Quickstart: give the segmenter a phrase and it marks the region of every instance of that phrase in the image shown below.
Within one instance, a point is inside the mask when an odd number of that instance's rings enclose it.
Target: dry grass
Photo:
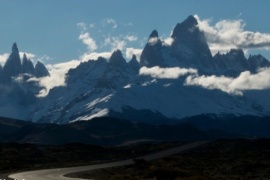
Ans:
[[[6,144],[0,144],[0,180],[6,178],[6,174],[21,171],[35,170],[39,169],[56,168],[77,166],[95,164],[123,159],[131,158],[147,154],[153,152],[163,150],[181,144],[179,143],[149,144],[134,145],[121,147],[102,147],[77,143],[71,144],[53,146],[55,145],[40,145],[28,144],[8,143]]]
[[[270,178],[270,140],[264,139],[257,140],[220,140],[188,152],[165,158],[144,164],[113,168],[92,172],[84,172],[84,178],[105,179],[112,180],[118,179],[144,180],[142,179],[169,180],[199,180],[218,179],[222,180],[233,179],[260,179],[265,180]],[[79,176],[78,175],[73,175],[73,177]]]

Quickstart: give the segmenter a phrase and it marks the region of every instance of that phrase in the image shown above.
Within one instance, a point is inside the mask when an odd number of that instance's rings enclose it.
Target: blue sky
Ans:
[[[225,24],[229,27],[233,25],[233,34],[230,38],[230,44],[237,35],[241,39],[243,33],[250,32],[254,34],[259,33],[260,37],[259,41],[264,41],[265,46],[256,49],[249,46],[246,47],[246,53],[260,53],[270,60],[270,50],[268,42],[270,38],[269,9],[270,5],[270,1],[266,0],[255,1],[253,0],[239,0],[235,1],[207,0],[203,1],[193,0],[170,0],[166,1],[162,0],[55,0],[0,0],[0,62],[6,53],[10,53],[12,43],[17,41],[20,51],[29,53],[29,56],[35,61],[40,59],[46,64],[53,64],[90,57],[93,56],[86,56],[94,52],[109,52],[116,48],[122,49],[124,56],[130,57],[127,53],[128,48],[132,48],[136,50],[142,49],[148,37],[152,30],[157,29],[160,36],[166,39],[176,24],[183,21],[189,15],[197,15],[206,29],[210,31],[211,26],[216,31],[220,31],[219,26],[221,23],[224,31]],[[214,41],[211,47],[216,50],[222,46],[218,46]],[[231,47],[231,45],[226,44],[226,47]]]

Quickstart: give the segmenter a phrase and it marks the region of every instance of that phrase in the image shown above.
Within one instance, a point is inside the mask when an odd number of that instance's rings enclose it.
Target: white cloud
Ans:
[[[6,61],[9,56],[9,53],[5,53],[1,55],[0,56],[0,64],[3,66],[4,65]]]
[[[91,53],[87,53],[83,54],[80,58],[80,61],[84,62],[87,61],[92,60],[96,60],[99,58],[97,57],[102,57],[108,60],[110,57],[112,53],[110,52],[102,52],[100,53],[95,52]]]
[[[43,62],[44,62],[48,61],[53,59],[47,55],[44,55],[40,57],[36,60]]]
[[[136,36],[132,35],[128,35],[124,38],[127,40],[132,42],[133,41],[137,41],[138,39]]]
[[[52,65],[50,64],[46,66],[48,68],[50,75],[50,76],[39,78],[40,79],[34,78],[33,78],[28,81],[35,81],[39,82],[39,85],[45,89],[42,89],[38,95],[38,97],[43,97],[47,95],[52,88],[59,86],[65,86],[65,82],[66,74],[67,73],[69,69],[77,67],[80,63],[80,61],[76,60],[71,60],[71,61],[63,63],[56,64]]]
[[[197,74],[197,70],[196,69],[188,68],[189,69],[176,67],[170,68],[163,68],[156,66],[151,68],[143,67],[141,68],[139,72],[140,75],[148,75],[152,77],[152,78],[167,79],[176,79],[180,77],[181,76],[189,74]]]
[[[23,54],[25,54],[27,58],[32,60],[33,59],[35,58],[35,55],[31,53],[25,52],[21,52],[19,53],[21,60],[23,58]]]
[[[143,49],[128,48],[126,48],[126,57],[129,59],[131,59],[134,54],[139,62],[140,58],[140,57]]]
[[[126,41],[124,40],[119,37],[109,37],[105,38],[103,46],[110,46],[112,51],[119,49],[119,50],[123,50],[126,45]]]
[[[0,65],[2,65],[3,66],[8,58],[10,54],[11,53],[5,53],[1,55],[0,56]],[[21,60],[23,58],[23,54],[26,54],[27,58],[33,60],[36,56],[34,54],[26,52],[21,52],[19,53]]]
[[[43,89],[39,92],[38,97],[45,97],[49,92],[52,88],[60,86],[65,86],[66,75],[68,71],[72,68],[76,68],[81,62],[83,62],[91,60],[97,60],[99,56],[100,57],[107,59],[111,56],[111,52],[106,52],[98,53],[95,52],[91,53],[86,53],[80,57],[80,60],[72,60],[67,62],[55,64],[50,64],[46,65],[47,69],[49,70],[50,76],[39,78],[31,78],[30,81],[34,81],[38,82],[41,87],[43,87]]]
[[[113,30],[114,29],[117,28],[118,25],[117,24],[115,20],[111,18],[110,19],[106,19],[105,21],[107,24],[112,25]]]
[[[248,31],[244,30],[245,24],[243,20],[222,20],[213,25],[210,25],[211,20],[207,19],[205,20],[201,20],[198,15],[195,15],[199,25],[199,28],[204,31],[210,48],[213,54],[217,53],[219,51],[223,53],[228,51],[232,48],[242,48],[247,50],[253,48],[266,49],[270,50],[270,34],[257,32]]]
[[[113,44],[113,49],[115,50],[120,49],[118,50],[123,50],[126,44],[126,42],[125,41],[116,39],[113,43],[112,46]]]
[[[270,87],[270,68],[263,68],[265,69],[260,69],[257,74],[252,74],[248,71],[242,72],[237,78],[233,78],[222,76],[219,77],[214,75],[210,76],[204,76],[206,75],[200,76],[189,76],[186,78],[185,85],[194,85],[201,86],[208,89],[217,89],[221,90],[230,94],[242,95],[242,91],[247,90],[256,90],[269,89]]]
[[[82,42],[86,45],[87,45],[88,48],[90,52],[91,52],[95,51],[98,47],[96,44],[95,40],[91,38],[89,33],[82,33],[81,35],[80,33],[79,39],[83,41]]]
[[[148,43],[151,44],[156,44],[158,42],[159,38],[157,37],[152,37],[148,39]]]
[[[173,38],[169,37],[165,39],[164,40],[165,44],[169,45],[170,46],[171,46],[173,42]]]

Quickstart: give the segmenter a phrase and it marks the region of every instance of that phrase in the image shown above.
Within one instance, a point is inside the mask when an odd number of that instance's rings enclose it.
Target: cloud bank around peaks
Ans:
[[[228,52],[231,48],[241,48],[245,50],[253,49],[253,48],[266,50],[270,50],[270,34],[257,32],[247,31],[244,29],[246,25],[244,21],[240,19],[236,20],[221,20],[213,25],[210,24],[212,20],[208,19],[201,20],[198,15],[194,15],[198,22],[199,28],[204,31],[208,43],[212,54],[216,54],[218,51],[222,53]]]
[[[219,77],[214,75],[210,76],[204,76],[206,75],[198,76],[199,75],[188,76],[185,81],[185,85],[192,86],[190,85],[200,86],[207,89],[218,89],[227,93],[237,95],[243,95],[243,91],[248,90],[257,90],[270,89],[270,68],[264,68],[259,70],[256,74],[252,74],[248,71],[242,72],[237,78],[233,78],[222,76]]]
[[[82,43],[86,45],[87,51],[80,56],[77,60],[73,60],[62,63],[54,64],[48,64],[45,66],[49,69],[50,76],[37,79],[38,78],[32,78],[31,81],[37,81],[41,87],[44,87],[41,91],[38,96],[43,97],[47,95],[52,88],[59,86],[65,86],[65,81],[67,72],[72,68],[76,68],[81,62],[85,62],[91,60],[97,60],[99,56],[107,59],[109,59],[113,51],[117,49],[126,50],[126,54],[130,55],[130,59],[133,56],[129,53],[134,53],[138,59],[142,51],[139,49],[129,48],[125,48],[128,42],[132,42],[137,41],[138,38],[135,35],[129,34],[121,36],[103,36],[104,40],[105,41],[98,44],[90,34],[89,30],[99,25],[100,24],[94,23],[89,25],[83,22],[81,22],[76,24],[80,29],[80,33],[78,38]],[[106,19],[106,25],[111,25],[114,30],[117,26],[116,20],[111,19]],[[98,52],[96,51],[104,47],[102,46],[109,46],[112,50],[108,52]],[[9,56],[5,55],[4,57]],[[0,60],[1,62],[1,55]]]
[[[105,52],[99,53],[93,52],[91,53],[86,53],[83,55],[77,60],[71,60],[66,62],[55,64],[47,64],[46,66],[49,71],[50,75],[45,77],[39,78],[34,78],[30,79],[33,81],[37,81],[42,88],[43,88],[38,95],[38,97],[45,97],[53,87],[64,86],[66,85],[65,79],[66,81],[66,75],[70,69],[76,68],[81,62],[85,62],[91,60],[97,60],[99,56],[100,57],[107,59],[111,56],[111,52]]]
[[[40,97],[45,97],[49,92],[52,88],[59,86],[65,86],[66,73],[72,68],[76,68],[80,63],[82,61],[76,60],[71,60],[71,61],[63,63],[55,64],[52,65],[50,64],[46,66],[48,68],[50,75],[51,76],[48,76],[40,78],[31,78],[30,81],[37,81],[42,88],[43,86],[43,88],[39,93],[37,96]]]
[[[0,65],[2,65],[3,66],[8,58],[10,53],[3,53],[5,54],[1,54],[0,57]]]
[[[176,79],[180,77],[181,76],[189,74],[197,74],[197,70],[196,69],[188,68],[189,69],[176,67],[168,68],[163,68],[156,66],[151,68],[143,67],[139,70],[139,74],[142,75],[147,75],[153,77],[151,78],[166,79]]]
[[[229,94],[236,95],[243,95],[243,91],[248,90],[259,90],[270,89],[270,68],[265,68],[259,69],[256,74],[252,74],[248,71],[242,72],[238,77],[234,78],[223,76],[219,76],[213,75],[209,76],[205,75],[199,75],[197,69],[187,68],[181,68],[177,67],[167,68],[163,68],[157,66],[150,68],[142,67],[139,72],[140,75],[149,76],[153,78],[162,79],[177,79],[182,76],[188,75],[185,80],[184,86],[196,86],[208,89],[215,89],[220,90]]]
[[[5,54],[1,54],[0,57],[0,65],[4,66],[4,65],[10,54],[11,53],[3,53]],[[23,54],[26,54],[27,58],[33,60],[36,56],[32,53],[24,52],[20,52],[19,54],[22,61],[23,57]]]
[[[133,55],[135,55],[137,60],[139,61],[140,59],[141,54],[143,49],[130,48],[126,48],[126,57],[127,59],[131,59]]]

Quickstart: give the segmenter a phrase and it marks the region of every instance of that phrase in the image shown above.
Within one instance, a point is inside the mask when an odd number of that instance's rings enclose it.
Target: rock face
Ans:
[[[35,106],[37,98],[36,96],[39,91],[42,90],[37,81],[27,81],[31,78],[35,76],[35,71],[33,65],[34,64],[30,61],[24,53],[22,63],[20,57],[18,48],[15,42],[12,47],[12,51],[5,64],[2,70],[1,66],[0,75],[0,116],[15,118],[20,119],[26,119],[29,114],[30,110]]]
[[[36,65],[35,66],[35,70],[34,68],[35,74],[35,76],[39,78],[42,77],[49,76],[50,75],[47,69],[44,64],[39,61],[38,61]]]
[[[217,53],[213,58],[215,62],[220,74],[234,77],[238,76],[241,72],[246,71],[250,71],[254,73],[260,68],[270,67],[270,62],[263,57],[264,56],[258,55],[250,56],[249,59],[246,58],[242,49],[231,49],[229,53],[223,54]]]
[[[22,73],[27,73],[33,75],[35,75],[35,71],[34,66],[31,60],[29,58],[28,60],[25,54],[23,55],[22,66]]]
[[[12,77],[14,77],[18,76],[22,74],[28,74],[28,76],[33,76],[40,77],[49,76],[49,73],[45,66],[40,62],[37,63],[35,69],[31,60],[27,58],[26,54],[23,55],[22,63],[21,61],[18,48],[16,43],[15,42],[12,46],[12,51],[7,60],[5,63],[3,69],[1,66],[0,71],[0,83],[10,83],[12,79]]]
[[[160,39],[159,38],[158,33],[155,29],[150,35],[148,41],[143,50],[141,56],[140,61],[140,65],[143,66],[149,67],[158,66],[163,66],[164,61],[162,53],[162,43]]]
[[[249,59],[246,58],[242,49],[233,49],[229,52],[225,54],[218,53],[213,57],[210,51],[204,32],[199,29],[198,24],[196,18],[192,16],[188,16],[182,23],[178,23],[173,30],[171,37],[172,43],[167,45],[163,40],[159,38],[157,30],[154,30],[150,35],[148,41],[143,50],[141,56],[140,62],[140,66],[153,67],[153,66],[168,67],[176,67],[193,68],[197,69],[201,74],[216,75],[223,75],[235,77],[239,75],[242,71],[250,71],[254,73],[260,68],[265,67],[270,67],[270,62],[260,55],[250,56]]]
[[[204,33],[201,31],[199,29],[197,20],[192,16],[189,16],[188,18],[181,23],[178,23],[175,27],[171,36],[174,40],[172,46],[176,48],[180,45],[183,45],[189,48],[193,51],[195,55],[200,56],[205,55],[209,57],[211,57],[211,53],[206,40]]]
[[[137,74],[140,68],[140,65],[135,55],[133,55],[132,58],[128,63],[131,68],[134,69],[134,70]]]
[[[114,51],[109,59],[109,61],[107,67],[105,68],[101,78],[98,81],[98,86],[96,87],[103,87],[112,89],[116,89],[119,87],[123,86],[128,83],[132,75],[135,75],[134,71],[131,68],[127,63],[125,59],[124,59],[120,50],[115,50],[117,51]]]
[[[120,50],[117,50],[113,52],[109,60],[109,62],[111,65],[120,66],[124,64],[126,64],[126,60],[123,58],[122,53]]]
[[[253,71],[253,73],[257,71],[257,69],[262,68],[270,67],[270,63],[266,58],[259,54],[260,55],[250,55],[248,59],[249,67],[251,68],[249,68],[252,73]]]
[[[192,16],[188,16],[188,18],[181,23],[178,23],[175,27],[171,36],[171,38],[173,38],[172,48],[177,58],[186,60],[187,62],[186,63],[190,65],[195,66],[201,65],[202,67],[210,69],[214,69],[214,64],[212,61],[212,56],[208,45],[205,37],[204,32],[200,31],[197,20]]]
[[[255,73],[258,68],[265,67],[269,67],[269,61],[259,55],[255,56],[250,56],[248,60],[244,56],[243,50],[239,49],[233,49],[226,54],[217,54],[213,57],[210,51],[204,34],[198,27],[197,21],[193,16],[189,16],[185,21],[176,25],[171,36],[172,42],[171,44],[166,43],[160,38],[156,30],[152,31],[142,52],[139,63],[134,55],[128,63],[123,57],[121,51],[117,50],[113,52],[109,60],[103,58],[93,61],[84,62],[74,69],[70,70],[67,75],[66,86],[53,89],[31,116],[33,122],[45,122],[64,123],[82,120],[90,120],[96,117],[105,116],[109,116],[151,123],[167,123],[174,118],[178,119],[191,116],[203,114],[214,114],[218,116],[237,114],[266,115],[270,114],[270,104],[266,99],[270,97],[268,90],[258,91],[252,91],[244,93],[242,97],[235,96],[219,90],[212,90],[206,89],[196,86],[185,86],[185,78],[171,79],[160,79],[139,74],[141,67],[146,66],[146,69],[151,71],[160,70],[160,74],[165,73],[161,68],[151,68],[157,66],[165,68],[173,67],[184,68],[194,68],[198,69],[200,75],[212,75],[219,76],[223,75],[236,77],[243,71],[250,70]]]
[[[21,61],[19,54],[19,51],[16,43],[14,43],[12,47],[12,51],[7,60],[3,68],[3,71],[4,81],[8,82],[9,81],[10,81],[12,76],[18,76],[22,71],[21,72],[22,68]]]

